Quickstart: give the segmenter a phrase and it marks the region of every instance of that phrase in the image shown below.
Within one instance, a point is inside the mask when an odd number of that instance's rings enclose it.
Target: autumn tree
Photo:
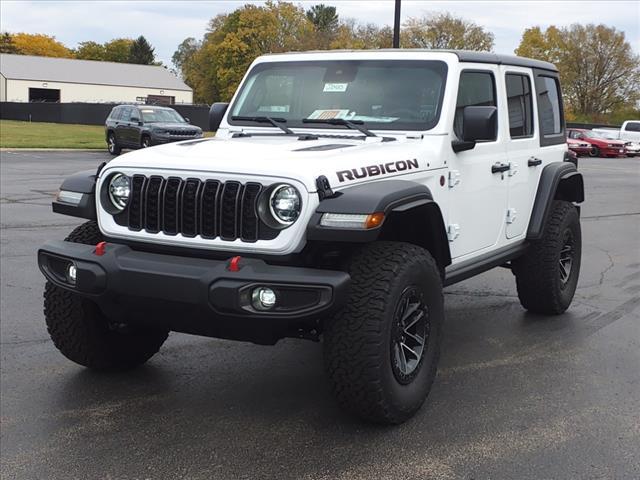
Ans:
[[[494,35],[475,23],[454,16],[448,13],[409,18],[404,24],[401,33],[401,45],[406,48],[449,49],[459,49],[481,51],[492,51],[494,44]]]
[[[119,39],[114,39],[104,44],[105,52],[104,60],[113,62],[126,63],[129,61],[131,46],[134,40],[125,38],[117,38]]]
[[[374,24],[358,24],[352,19],[346,19],[340,23],[334,39],[330,45],[330,49],[372,49],[391,48],[393,39],[393,30],[388,26],[380,27]]]
[[[41,34],[15,33],[11,35],[12,42],[16,49],[15,53],[26,55],[53,57],[62,57],[69,58],[73,56],[73,52],[68,48],[52,36]]]
[[[617,110],[634,108],[640,99],[640,57],[634,53],[623,32],[604,25],[581,25],[575,24],[569,27],[559,28],[552,26],[543,32],[538,26],[525,30],[520,44],[515,53],[519,55],[544,60],[554,63],[560,72],[565,102],[570,113],[580,119],[595,121],[602,121],[606,115]]]
[[[75,51],[75,58],[79,59],[88,60],[104,61],[106,58],[106,50],[105,45],[92,41],[87,41],[79,43],[79,44]]]
[[[196,51],[190,51],[186,58],[179,48],[174,56],[181,62],[180,68],[183,78],[193,88],[196,101],[211,103],[218,100],[227,100],[232,96],[247,68],[256,57],[262,54],[301,50],[313,49],[313,25],[307,18],[303,9],[289,2],[277,2],[267,1],[264,6],[246,5],[228,14],[218,15],[211,20],[204,38],[201,44],[194,43],[190,46],[198,46]]]
[[[3,32],[0,36],[0,53],[5,53],[14,54],[19,53],[11,35],[7,32]]]
[[[188,37],[179,45],[177,50],[174,53],[172,57],[172,63],[176,68],[177,70],[181,70],[183,66],[188,64],[191,60],[193,56],[199,49],[202,45],[196,39],[192,37]]]
[[[155,63],[155,57],[154,48],[149,43],[144,36],[141,35],[131,43],[129,55],[128,59],[129,63],[148,65]]]

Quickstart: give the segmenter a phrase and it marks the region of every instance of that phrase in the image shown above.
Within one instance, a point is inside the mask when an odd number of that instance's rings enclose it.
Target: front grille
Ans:
[[[167,131],[169,135],[178,136],[194,136],[198,133],[197,130],[169,130]]]
[[[131,230],[153,233],[163,232],[168,235],[180,234],[187,237],[200,236],[207,239],[219,238],[228,241],[239,239],[246,242],[254,242],[260,239],[273,239],[278,233],[262,223],[257,214],[257,205],[259,196],[263,188],[262,184],[252,182],[242,183],[235,181],[202,180],[193,178],[184,179],[177,177],[147,176],[138,174],[132,177],[129,207],[119,218]]]

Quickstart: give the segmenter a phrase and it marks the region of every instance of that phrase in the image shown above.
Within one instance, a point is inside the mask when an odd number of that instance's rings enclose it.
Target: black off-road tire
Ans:
[[[69,359],[88,368],[99,370],[127,370],[145,362],[157,352],[168,336],[168,331],[161,330],[137,328],[130,326],[125,329],[113,327],[94,302],[83,298],[47,281],[44,294],[44,314],[49,333],[56,347]],[[71,242],[95,245],[103,239],[95,220],[83,224],[73,230],[66,240]]]
[[[550,315],[557,315],[563,313],[570,305],[574,296],[579,276],[581,257],[581,230],[578,212],[576,208],[572,203],[565,201],[554,201],[541,239],[532,243],[524,256],[514,261],[513,270],[515,275],[518,295],[521,305],[526,309],[532,312]],[[561,266],[561,259],[568,258],[566,254],[569,243],[571,248],[571,261],[569,273],[563,272],[566,267]]]
[[[121,147],[117,142],[117,140],[114,132],[109,132],[108,136],[107,137],[107,144],[108,150],[111,155],[120,155],[122,149]]]
[[[324,334],[324,363],[332,392],[341,406],[350,412],[368,421],[385,424],[396,424],[404,422],[419,410],[428,395],[436,374],[444,313],[442,283],[439,268],[429,252],[415,245],[397,242],[376,242],[362,248],[349,260],[348,271],[351,276],[350,294],[346,307],[326,324]],[[417,366],[411,374],[404,376],[398,372],[398,363],[394,361],[394,339],[397,332],[402,332],[396,320],[400,301],[408,292],[414,292],[421,297],[426,308],[424,348],[420,360],[414,360]]]

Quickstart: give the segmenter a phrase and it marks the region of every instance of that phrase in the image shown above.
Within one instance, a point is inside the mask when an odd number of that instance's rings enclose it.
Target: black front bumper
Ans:
[[[272,266],[258,259],[240,259],[238,271],[231,271],[228,261],[195,258],[136,251],[125,245],[108,243],[102,255],[97,255],[95,246],[55,240],[42,246],[38,253],[38,265],[47,279],[60,287],[74,292],[95,302],[111,321],[117,323],[134,323],[201,335],[252,341],[259,343],[272,343],[286,336],[310,336],[312,331],[318,331],[319,320],[333,313],[345,304],[350,277],[345,272],[284,266]],[[258,287],[269,287],[277,293],[277,305],[269,311],[260,311],[252,306],[252,291]],[[67,270],[70,263],[74,264],[77,271],[75,285],[68,279]]]

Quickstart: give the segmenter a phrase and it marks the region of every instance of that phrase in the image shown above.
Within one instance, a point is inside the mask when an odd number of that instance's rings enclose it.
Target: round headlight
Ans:
[[[109,197],[113,205],[117,210],[122,211],[127,205],[130,194],[130,181],[128,177],[123,174],[118,173],[111,178],[108,189]]]
[[[295,187],[286,184],[282,184],[273,189],[269,201],[270,210],[275,220],[283,225],[291,225],[296,221],[301,211],[301,199],[299,194]]]

